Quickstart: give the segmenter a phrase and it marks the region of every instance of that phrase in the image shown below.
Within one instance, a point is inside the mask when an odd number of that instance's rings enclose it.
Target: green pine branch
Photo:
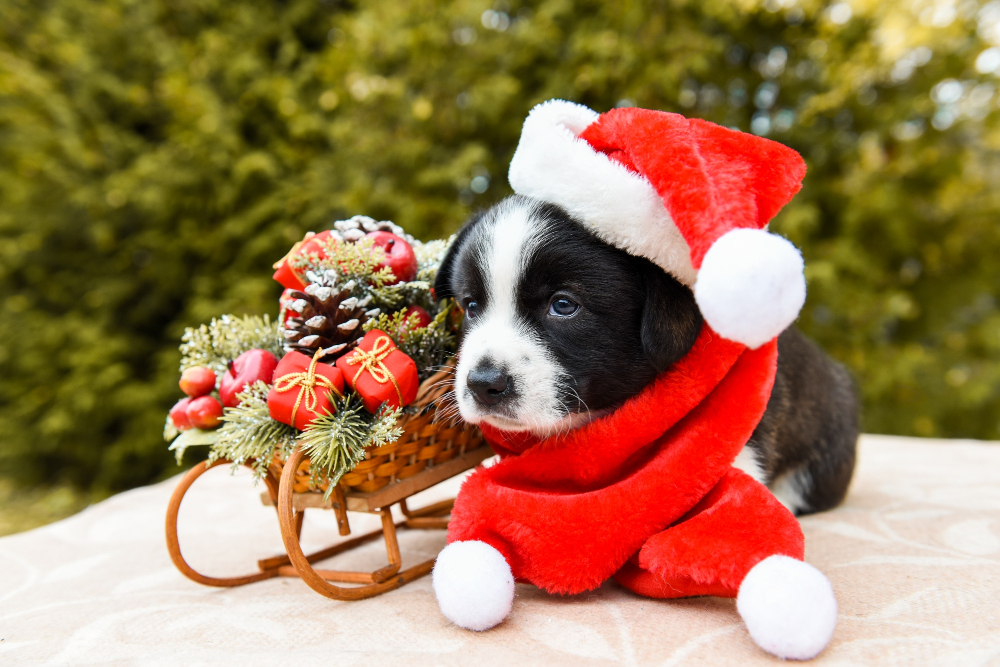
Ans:
[[[364,458],[366,449],[370,446],[378,447],[398,439],[404,431],[396,425],[401,410],[384,410],[375,416],[365,412],[360,399],[351,393],[343,399],[335,399],[336,412],[318,417],[300,434],[299,443],[310,460],[310,480],[314,487],[329,479],[325,497],[329,498],[341,477],[352,469]]]
[[[399,349],[413,359],[419,371],[421,381],[438,371],[454,353],[457,345],[456,337],[449,327],[449,317],[454,306],[453,300],[447,300],[430,323],[425,327],[417,327],[417,313],[406,316],[402,310],[389,314],[384,313],[367,321],[364,326],[367,331],[378,329],[383,331],[396,342]]]
[[[295,428],[277,421],[270,416],[267,404],[268,385],[258,380],[236,396],[240,402],[237,407],[226,408],[222,417],[223,425],[218,429],[216,443],[209,454],[209,460],[227,459],[233,462],[234,467],[253,461],[252,465],[255,479],[262,479],[275,455],[285,458],[294,445],[298,432]]]
[[[228,369],[229,362],[248,350],[255,349],[262,349],[270,351],[280,358],[282,351],[281,328],[278,321],[272,322],[268,316],[243,316],[224,315],[214,319],[207,325],[203,324],[197,328],[186,328],[179,348],[182,355],[180,367],[182,371],[190,367],[201,366],[212,368],[220,378]]]
[[[354,279],[355,285],[363,291],[352,296],[366,297],[365,290],[380,288],[394,281],[395,277],[391,269],[383,265],[385,261],[385,254],[383,249],[375,244],[371,238],[365,237],[353,243],[341,242],[328,238],[323,241],[324,257],[315,252],[298,255],[292,260],[292,266],[305,274],[312,273],[318,277],[322,276],[328,285],[343,285]]]

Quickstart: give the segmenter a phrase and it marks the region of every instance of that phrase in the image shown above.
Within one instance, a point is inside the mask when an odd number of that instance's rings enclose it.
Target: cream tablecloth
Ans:
[[[311,591],[300,580],[283,578],[234,589],[211,589],[186,580],[172,566],[165,548],[163,516],[176,479],[118,495],[62,522],[0,540],[0,665],[111,665],[499,665],[745,665],[774,662],[751,643],[731,601],[712,598],[665,601],[642,599],[611,583],[589,594],[552,598],[529,585],[520,585],[512,617],[492,631],[475,635],[452,626],[438,612],[428,577],[377,598],[359,602],[332,602]],[[830,576],[840,604],[839,624],[833,642],[815,663],[819,665],[972,665],[1000,663],[1000,445],[965,441],[940,441],[868,436],[862,439],[858,470],[847,503],[836,511],[803,519],[808,559]],[[181,540],[190,561],[204,571],[221,574],[252,570],[256,558],[279,552],[281,545],[274,510],[262,507],[247,474],[215,469],[194,485],[181,511]],[[442,531],[404,531],[400,538],[405,564],[432,557],[445,544]],[[303,535],[307,548],[324,546],[337,538],[332,512],[313,511]],[[331,561],[339,567],[377,567],[385,562],[378,542]],[[456,493],[457,478],[424,493],[427,502]],[[354,529],[375,529],[375,517],[352,515]]]

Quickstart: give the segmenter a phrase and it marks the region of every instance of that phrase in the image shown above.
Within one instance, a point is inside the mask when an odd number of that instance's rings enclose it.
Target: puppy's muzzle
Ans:
[[[513,379],[503,369],[489,365],[481,365],[470,371],[468,376],[467,383],[475,398],[476,402],[483,406],[494,407],[507,400],[514,394]]]

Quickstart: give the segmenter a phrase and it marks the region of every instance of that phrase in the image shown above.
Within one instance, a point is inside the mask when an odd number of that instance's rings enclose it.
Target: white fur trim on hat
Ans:
[[[691,263],[689,246],[673,222],[661,198],[648,180],[595,150],[577,136],[598,118],[598,114],[585,106],[561,100],[552,100],[535,106],[525,121],[519,143],[509,168],[509,182],[516,193],[559,205],[585,224],[601,239],[634,255],[646,257],[688,286],[693,285],[697,274]]]
[[[827,578],[813,566],[787,556],[775,555],[762,560],[748,573],[741,584],[737,598],[737,608],[753,640],[764,650],[783,659],[809,660],[819,654],[829,643],[837,623],[837,604],[833,590]]]
[[[437,557],[432,574],[432,584],[441,610],[445,617],[460,627],[476,631],[484,631],[502,622],[511,611],[515,592],[515,584],[511,569],[502,554],[493,547],[481,541],[470,540],[449,544]]]
[[[783,238],[763,230],[749,229],[735,229],[726,233],[713,244],[704,257],[694,288],[695,299],[704,318],[711,328],[723,337],[757,348],[781,333],[795,320],[805,301],[806,287],[802,255],[792,244]]]

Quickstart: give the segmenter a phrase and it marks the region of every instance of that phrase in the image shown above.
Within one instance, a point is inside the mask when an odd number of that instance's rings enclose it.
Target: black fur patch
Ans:
[[[576,411],[609,409],[638,393],[660,372],[688,353],[703,323],[691,291],[647,259],[636,257],[599,240],[558,206],[540,203],[533,212],[545,231],[544,240],[526,262],[517,284],[517,309],[522,321],[542,337],[559,363],[573,379],[574,385],[566,387],[561,400]],[[470,298],[488,306],[482,265],[476,228],[483,216],[477,216],[464,228],[442,264],[435,287],[437,296],[452,296],[461,302]],[[550,317],[549,306],[555,295],[563,295],[580,305],[579,311],[569,318]]]
[[[704,323],[690,289],[650,262],[602,242],[558,206],[515,196],[506,202],[530,210],[539,227],[540,241],[520,269],[516,289],[516,318],[536,333],[571,379],[562,387],[560,400],[574,412],[612,409],[637,393],[689,351]],[[767,410],[748,443],[768,483],[794,480],[790,502],[799,514],[832,508],[843,499],[852,475],[858,431],[858,403],[853,384],[845,369],[830,359],[792,327],[780,336],[777,375]],[[454,297],[462,304],[474,299],[487,308],[492,276],[485,274],[492,236],[488,225],[498,208],[473,217],[460,233],[440,266],[435,288],[438,297]],[[560,294],[581,306],[571,317],[551,317],[548,306]],[[505,415],[502,401],[494,409],[494,414]],[[517,397],[516,379],[507,397]],[[496,363],[484,356],[481,366]]]

